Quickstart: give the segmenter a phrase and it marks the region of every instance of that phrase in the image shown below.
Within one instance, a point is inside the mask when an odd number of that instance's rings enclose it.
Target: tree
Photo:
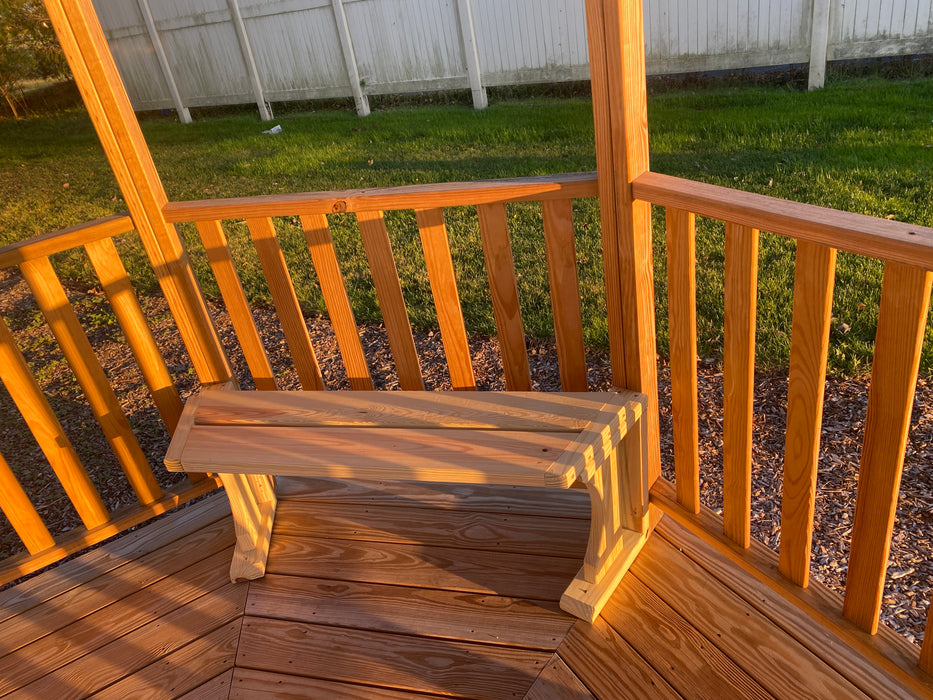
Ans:
[[[29,79],[62,77],[69,73],[68,67],[43,4],[38,0],[0,0],[0,94],[15,118],[19,118],[18,95],[22,82]]]

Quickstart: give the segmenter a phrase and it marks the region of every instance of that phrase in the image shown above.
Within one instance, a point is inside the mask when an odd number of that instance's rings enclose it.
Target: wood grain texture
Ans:
[[[933,681],[917,668],[915,646],[888,627],[880,627],[877,635],[867,634],[842,616],[842,596],[813,580],[807,588],[800,588],[778,572],[778,554],[754,539],[748,549],[740,549],[722,533],[721,518],[704,506],[699,514],[689,513],[677,504],[673,485],[663,479],[651,489],[652,506],[662,509],[668,517],[660,519],[655,534],[668,540],[762,613],[772,619],[813,652],[872,697],[927,697],[933,690]]]
[[[641,700],[645,698],[672,699],[681,697],[644,659],[600,617],[593,624],[577,622],[558,649],[558,655],[578,678],[599,698],[611,698],[621,700]]]
[[[724,343],[723,472],[723,523],[725,534],[740,546],[749,547],[750,532],[753,406],[759,234],[757,230],[727,223],[725,238],[725,278],[724,283],[725,305]]]
[[[603,609],[602,618],[679,693],[685,696],[771,699],[769,694],[710,640],[706,638],[635,576],[627,576],[621,582],[615,593]]]
[[[923,340],[927,322],[933,273],[889,261],[885,268],[863,444],[843,614],[864,630],[874,633],[877,629],[901,475]]]
[[[644,173],[632,184],[635,196],[651,203],[676,207],[719,220],[730,221],[792,238],[870,257],[933,269],[933,229],[926,227],[780,199],[656,173]]]
[[[824,393],[836,257],[836,250],[802,241],[798,243],[794,291],[794,303],[788,388],[781,525],[780,572],[800,586],[808,586]]]
[[[34,554],[54,545],[54,539],[50,533],[4,457],[0,453],[0,508],[26,548],[29,553]]]
[[[485,262],[502,361],[507,389],[511,391],[529,391],[531,387],[530,374],[513,259],[509,235],[506,209],[503,203],[477,206]]]
[[[579,679],[556,653],[547,663],[544,669],[524,696],[523,700],[597,700]]]
[[[546,516],[478,513],[463,511],[441,511],[401,505],[386,507],[349,505],[282,501],[277,512],[275,532],[281,534],[378,542],[390,542],[473,549],[492,549],[499,551],[579,558],[585,550],[589,528],[585,520],[562,518],[557,510]]]
[[[70,366],[130,485],[142,505],[153,503],[163,495],[143,452],[84,331],[49,260],[42,258],[22,263],[20,269]]]
[[[46,9],[119,186],[193,364],[202,382],[224,381],[231,376],[230,368],[195,278],[186,251],[176,230],[165,221],[162,211],[166,196],[93,7],[90,3],[55,0]]]
[[[254,617],[284,619],[316,624],[543,650],[555,650],[573,623],[573,619],[560,611],[556,604],[544,601],[532,601],[511,597],[397,586],[275,575],[269,574],[251,584],[246,613]]]
[[[642,551],[645,555],[636,560],[630,572],[655,592],[672,608],[708,639],[714,639],[717,646],[768,692],[779,697],[800,697],[803,688],[812,697],[865,698],[864,694],[815,655],[772,623],[723,584],[709,576],[703,569],[679,552],[662,538],[650,538]],[[781,659],[781,664],[775,664],[773,659]]]
[[[85,527],[92,528],[108,521],[110,516],[108,511],[44,394],[40,388],[5,321],[0,317],[0,378],[27,424]]]
[[[270,291],[277,314],[296,370],[303,389],[308,390],[323,390],[324,386],[320,368],[317,361],[303,314],[271,219],[248,219],[247,224],[256,249],[267,285]]]
[[[933,675],[933,618],[928,611],[927,624],[925,630],[919,663],[920,669],[928,674]]]
[[[233,680],[234,669],[230,669],[192,690],[181,696],[179,700],[227,700],[231,691]]]
[[[326,216],[322,214],[310,214],[301,217],[302,227],[317,276],[351,387],[356,390],[373,390],[373,385],[369,369],[360,339],[359,333],[336,255]]]
[[[416,348],[388,232],[382,212],[359,212],[357,216],[364,247],[383,319],[398,374],[400,387],[404,390],[415,391],[425,390]]]
[[[166,219],[173,222],[283,216],[292,216],[296,214],[324,214],[367,211],[372,212],[405,209],[425,209],[477,205],[502,202],[593,197],[597,196],[597,183],[595,173],[590,172],[466,182],[415,185],[387,188],[292,194],[177,202],[170,202],[163,208]]]
[[[695,216],[691,213],[671,207],[666,212],[670,374],[673,423],[675,479],[678,501],[690,511],[699,512],[700,504],[697,363]]]
[[[91,242],[114,237],[134,230],[132,219],[124,213],[110,216],[11,243],[0,248],[0,269],[4,269],[30,259],[49,257],[57,253],[73,249]]]
[[[107,239],[85,244],[85,250],[136,360],[137,364],[169,435],[173,434],[183,407],[182,402],[138,300],[116,247],[112,239]]]
[[[294,622],[252,618],[248,615],[244,620],[237,655],[237,666],[316,677],[336,681],[361,683],[402,690],[487,698],[491,700],[511,698],[525,694],[551,655],[547,652],[416,637],[412,636],[333,628]]]
[[[452,386],[456,390],[475,390],[476,386],[463,316],[444,218],[443,209],[418,209],[416,215],[440,330]]]
[[[562,391],[587,391],[587,373],[580,303],[580,294],[574,238],[572,200],[555,200],[542,202],[545,247]]]
[[[363,686],[326,680],[266,672],[243,668],[236,668],[228,700],[253,700],[258,697],[268,698],[272,700],[296,700],[296,698],[326,698],[330,700],[427,700],[444,697],[439,695],[408,692],[370,686]]]
[[[267,572],[295,576],[313,576],[332,579],[459,591],[556,602],[579,567],[580,560],[564,558],[400,544],[372,543],[305,538],[275,534],[271,544]]]
[[[219,221],[203,221],[196,224],[198,232],[204,246],[205,252],[236,334],[257,390],[264,391],[273,391],[277,389],[273,371],[264,346],[260,337],[227,243],[227,238]]]

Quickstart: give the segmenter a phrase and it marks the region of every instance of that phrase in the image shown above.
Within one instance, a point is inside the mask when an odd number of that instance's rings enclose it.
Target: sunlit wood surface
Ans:
[[[32,698],[115,697],[256,698],[467,698],[834,697],[906,697],[909,691],[804,616],[791,617],[777,600],[771,605],[753,579],[665,516],[594,626],[561,613],[557,602],[567,582],[579,569],[588,534],[589,502],[584,491],[474,485],[400,484],[281,479],[278,515],[265,578],[233,585],[227,577],[235,537],[224,495],[213,496],[0,593],[0,696]]]

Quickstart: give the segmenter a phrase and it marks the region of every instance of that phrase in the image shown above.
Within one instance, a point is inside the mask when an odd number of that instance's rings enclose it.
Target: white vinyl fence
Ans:
[[[582,80],[589,78],[584,0],[93,0],[135,109],[175,108],[183,121],[191,120],[187,107],[256,103],[264,120],[272,118],[269,102],[353,96],[360,115],[369,113],[367,95],[471,88],[476,107],[486,106],[486,86]],[[933,53],[933,0],[644,0],[648,73],[662,74],[810,63],[810,87],[821,87],[827,60]]]

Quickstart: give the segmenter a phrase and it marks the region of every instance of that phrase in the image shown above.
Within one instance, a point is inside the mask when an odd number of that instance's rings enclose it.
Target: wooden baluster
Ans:
[[[877,630],[887,564],[922,345],[926,326],[933,273],[898,263],[888,262],[885,268],[864,437],[844,603],[843,614],[864,630],[873,633]]]
[[[428,273],[452,385],[455,390],[475,390],[476,386],[469,347],[444,218],[443,209],[416,210],[416,214]]]
[[[759,231],[727,222],[725,239],[724,415],[723,460],[724,501],[723,506],[724,533],[740,546],[748,547],[750,542],[752,439],[758,250]]]
[[[143,452],[83,329],[48,258],[39,258],[21,263],[20,268],[63,353],[68,361],[107,439],[140,503],[144,505],[160,500],[162,493]]]
[[[793,317],[787,407],[779,571],[803,588],[808,585],[821,428],[836,256],[835,249],[799,240],[797,246]]]
[[[669,342],[676,490],[678,502],[693,513],[700,513],[700,500],[697,364],[695,227],[695,217],[692,213],[669,207],[666,214],[669,332]]]
[[[351,387],[357,390],[372,390],[374,387],[357,327],[335,251],[326,216],[319,214],[301,216],[301,222],[332,326],[335,334]]]
[[[919,665],[922,670],[929,674],[933,674],[933,615],[929,609],[928,616],[920,656]]]
[[[514,264],[509,238],[506,208],[503,203],[478,205],[481,236],[505,378],[507,389],[511,391],[531,391],[531,380],[515,275]]]
[[[577,269],[573,224],[572,201],[568,199],[558,200],[544,200],[542,204],[545,243],[557,349],[562,390],[568,392],[586,392],[588,387],[580,303],[580,293]]]
[[[424,385],[417,352],[386,225],[381,210],[357,213],[360,230],[390,345],[397,366],[400,387],[405,390],[424,390]]]
[[[6,323],[0,317],[0,377],[27,424],[86,528],[91,529],[110,520],[108,511],[41,389],[33,376]]]
[[[34,554],[50,547],[54,546],[55,542],[44,523],[6,461],[0,453],[0,508],[30,554]]]
[[[278,389],[273,371],[258,331],[234,264],[222,226],[219,221],[205,221],[196,223],[210,265],[214,275],[257,390],[273,391]]]
[[[277,239],[273,222],[269,217],[260,219],[247,219],[247,224],[255,246],[265,278],[273,300],[302,388],[306,390],[324,390],[324,385],[320,369],[314,352],[306,323],[280,246]]]
[[[174,432],[183,408],[182,402],[136,296],[123,263],[112,239],[107,238],[84,245],[85,249],[135,358],[161,417],[170,435]]]

